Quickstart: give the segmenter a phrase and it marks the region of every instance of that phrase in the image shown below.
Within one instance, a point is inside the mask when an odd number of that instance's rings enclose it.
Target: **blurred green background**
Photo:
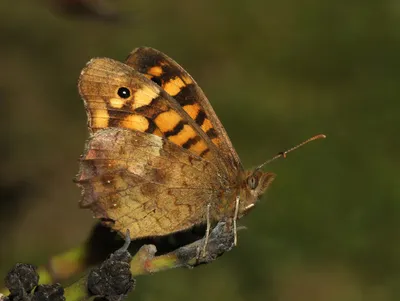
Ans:
[[[281,151],[315,134],[325,133],[329,139],[316,142],[266,167],[279,175],[268,192],[254,211],[241,221],[249,230],[239,232],[239,246],[213,263],[193,270],[179,269],[139,278],[131,300],[228,300],[315,301],[400,300],[400,184],[399,180],[400,118],[400,3],[396,0],[368,1],[210,1],[121,1],[111,3],[120,15],[117,21],[73,16],[54,8],[54,3],[22,0],[12,4],[8,1],[0,2],[1,19],[0,74],[1,132],[0,164],[1,227],[0,270],[3,275],[16,262],[44,263],[48,257],[80,244],[87,237],[94,222],[89,211],[78,210],[79,190],[72,182],[87,134],[85,112],[75,85],[80,71],[90,58],[100,56],[123,60],[131,50],[139,46],[150,46],[163,51],[185,67],[202,87],[228,132],[245,166],[251,168]]]

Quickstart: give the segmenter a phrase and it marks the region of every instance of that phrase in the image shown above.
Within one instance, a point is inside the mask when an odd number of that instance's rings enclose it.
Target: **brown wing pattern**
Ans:
[[[173,60],[161,52],[151,48],[146,47],[142,47],[134,50],[128,57],[125,63],[145,75],[165,90],[168,94],[174,98],[198,125],[201,129],[219,149],[219,156],[230,169],[234,173],[243,169],[241,165],[240,160],[224,128],[203,92],[194,80],[182,67]]]
[[[91,208],[97,218],[112,222],[112,228],[124,234],[127,228],[131,231],[131,239],[150,236],[159,236],[187,229],[205,221],[206,203],[217,204],[223,183],[214,164],[192,154],[164,138],[142,132],[113,128],[97,130],[88,141],[81,162],[81,168],[76,180],[78,184],[82,189],[83,198],[80,206]]]
[[[88,122],[91,132],[95,132],[100,129],[111,127],[124,128],[152,134],[165,138],[179,146],[199,156],[211,160],[213,156],[211,149],[215,148],[209,138],[199,129],[197,125],[175,100],[168,95],[165,91],[141,74],[125,64],[106,58],[98,58],[91,60],[83,70],[79,80],[79,91],[84,101],[88,117]]]

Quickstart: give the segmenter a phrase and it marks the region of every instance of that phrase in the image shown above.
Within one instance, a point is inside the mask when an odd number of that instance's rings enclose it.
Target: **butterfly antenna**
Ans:
[[[255,169],[257,170],[262,168],[263,166],[268,164],[282,157],[282,158],[286,158],[287,154],[301,147],[310,142],[315,140],[327,138],[326,137],[324,134],[321,134],[314,136],[293,147],[285,151],[279,153],[272,158],[263,163]]]

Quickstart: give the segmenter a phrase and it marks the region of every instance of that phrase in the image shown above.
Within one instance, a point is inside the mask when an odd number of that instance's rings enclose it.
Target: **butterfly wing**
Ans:
[[[180,65],[163,53],[154,49],[147,47],[142,47],[134,50],[128,57],[125,62],[127,65],[131,66],[136,70],[144,74],[149,78],[160,86],[171,96],[178,102],[183,109],[196,123],[218,149],[218,156],[229,169],[231,173],[237,173],[243,170],[240,160],[224,128],[205,95],[199,86],[194,80]]]
[[[190,228],[205,221],[206,204],[213,203],[218,200],[221,183],[218,174],[218,170],[215,165],[197,156],[164,138],[144,132],[115,128],[97,130],[88,141],[81,162],[81,168],[76,180],[82,191],[83,196],[81,205],[92,210],[97,218],[109,223],[112,228],[124,234],[129,228],[132,239],[143,237],[165,235]]]
[[[84,102],[88,117],[89,130],[93,133],[101,129],[111,127],[124,128],[156,135],[162,137],[200,157],[217,162],[216,147],[204,133],[176,101],[157,85],[137,71],[123,63],[107,58],[99,58],[91,60],[83,70],[79,79],[78,87]]]

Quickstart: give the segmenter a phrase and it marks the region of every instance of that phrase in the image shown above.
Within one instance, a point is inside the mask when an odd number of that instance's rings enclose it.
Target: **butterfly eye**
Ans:
[[[250,176],[247,180],[248,185],[250,188],[250,189],[254,190],[258,185],[258,179],[256,177],[252,176]]]
[[[118,96],[124,99],[126,99],[130,97],[131,93],[129,89],[125,87],[120,87],[117,92]]]

